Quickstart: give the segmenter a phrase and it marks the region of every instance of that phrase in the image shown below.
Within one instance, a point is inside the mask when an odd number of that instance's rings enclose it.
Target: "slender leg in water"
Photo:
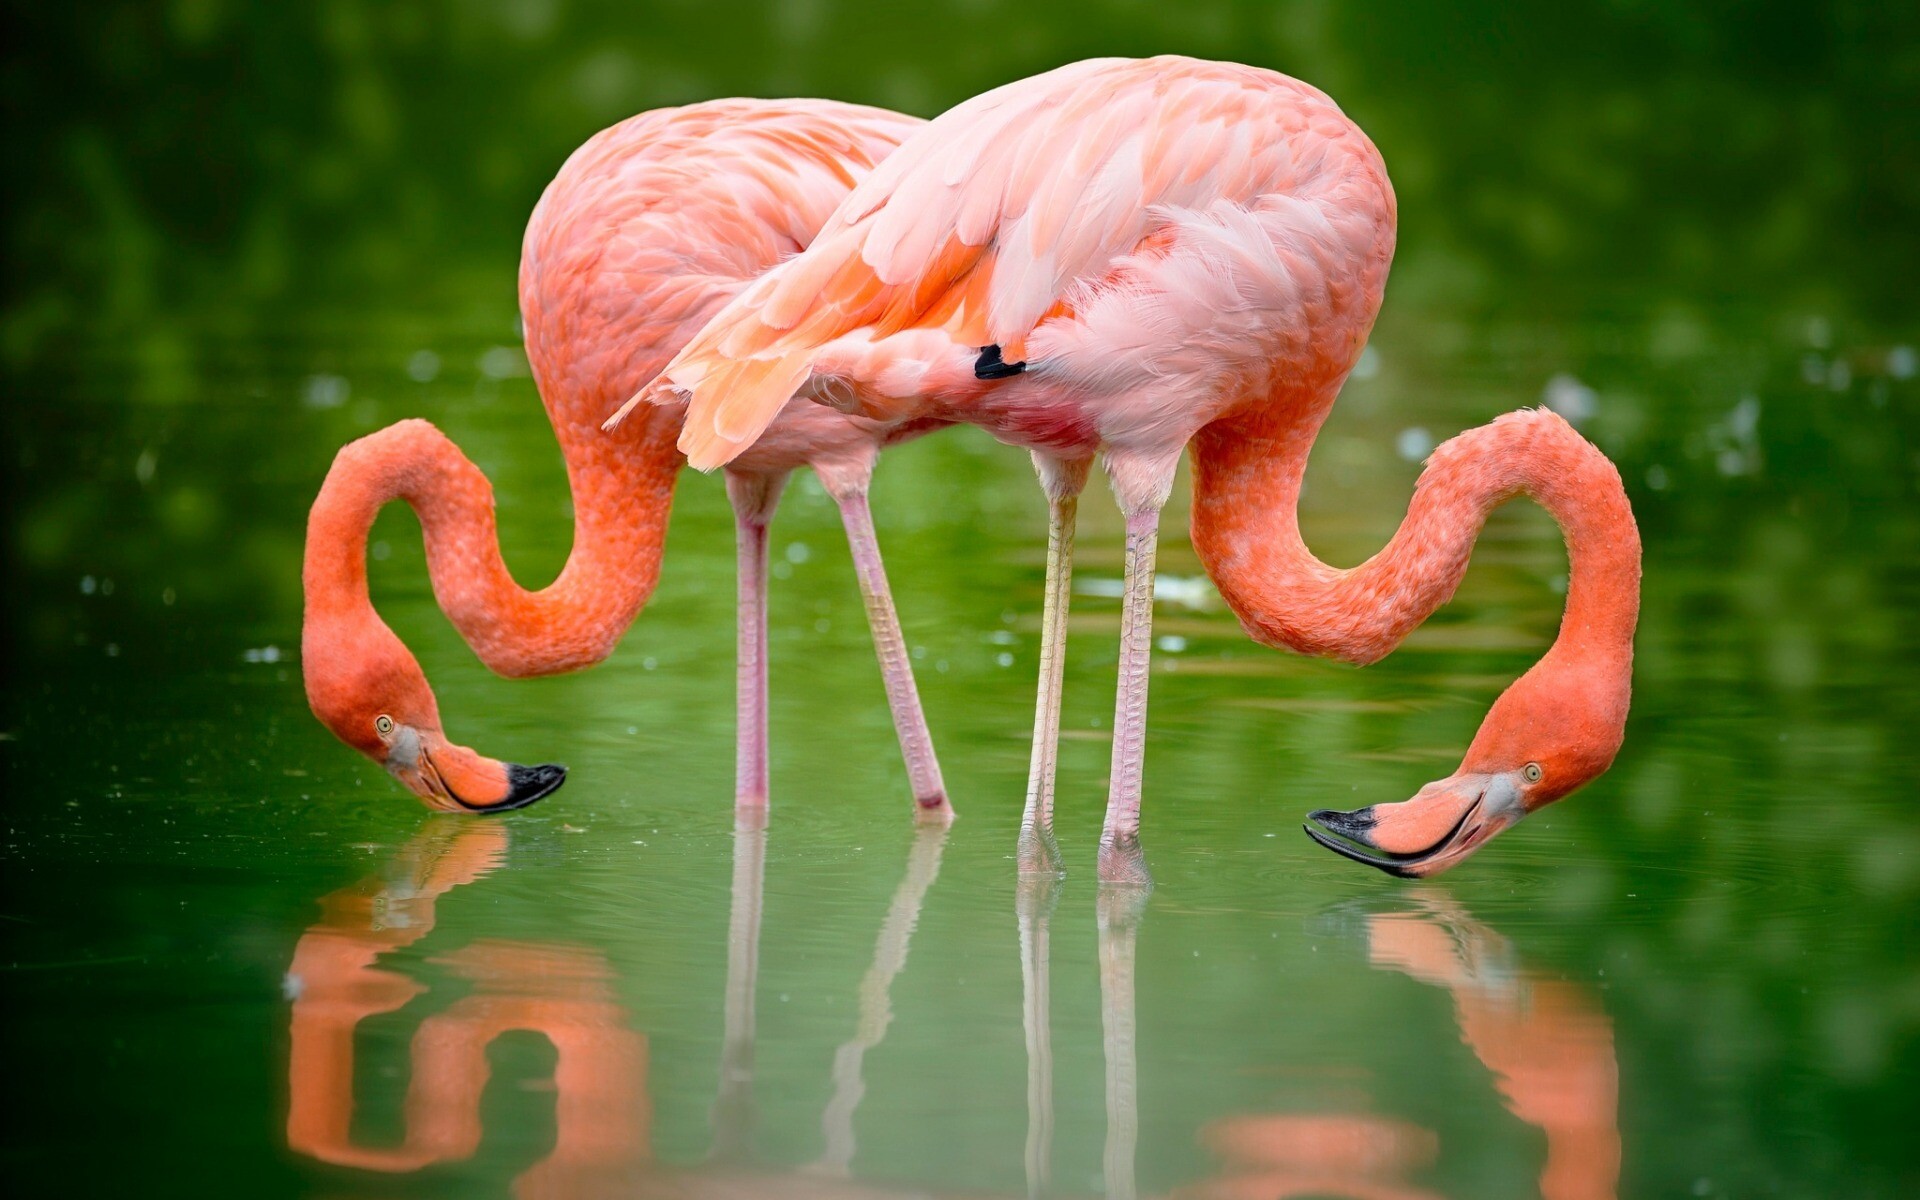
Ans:
[[[1109,1200],[1134,1200],[1138,1125],[1138,1096],[1135,1010],[1135,967],[1137,930],[1149,893],[1138,887],[1102,887],[1097,905],[1104,1058],[1106,1066],[1107,1136],[1103,1162],[1105,1193]]]
[[[814,463],[816,473],[839,507],[852,552],[891,711],[916,804],[919,819],[946,824],[953,815],[922,707],[876,538],[868,496],[873,460],[871,451],[857,460]]]
[[[919,918],[925,895],[937,876],[948,827],[942,825],[918,829],[905,872],[876,941],[872,963],[860,986],[856,1036],[838,1049],[833,1066],[834,1093],[821,1119],[826,1151],[817,1169],[825,1173],[845,1178],[856,1148],[853,1118],[865,1090],[862,1069],[865,1052],[881,1043],[891,1022],[890,987],[906,963],[910,938]]]
[[[1018,869],[1022,875],[1061,875],[1061,861],[1053,830],[1053,815],[1066,635],[1072,577],[1072,561],[1078,497],[1086,481],[1091,460],[1061,460],[1037,452],[1032,456],[1048,500],[1049,518],[1048,555],[1042,625],[1039,674],[1028,786],[1017,854]]]
[[[1050,1033],[1050,918],[1056,898],[1056,881],[1050,874],[1021,879],[1015,896],[1022,958],[1023,1014],[1028,1061],[1028,1129],[1025,1158],[1028,1197],[1039,1197],[1050,1188],[1053,1113],[1052,1090],[1053,1069]]]
[[[766,808],[769,795],[767,624],[766,598],[769,526],[787,477],[786,473],[763,475],[729,471],[726,475],[727,492],[735,513],[737,550],[737,651],[736,808]]]
[[[742,1161],[750,1156],[754,1123],[753,1078],[755,1035],[755,1007],[766,844],[766,809],[744,808],[736,811],[722,1055],[719,1085],[711,1117],[713,1159],[729,1162]]]
[[[1151,886],[1151,878],[1140,849],[1139,834],[1144,762],[1158,524],[1178,463],[1177,454],[1169,459],[1146,459],[1110,453],[1106,465],[1126,523],[1125,577],[1119,668],[1113,734],[1109,801],[1100,844],[1099,879],[1105,883]]]

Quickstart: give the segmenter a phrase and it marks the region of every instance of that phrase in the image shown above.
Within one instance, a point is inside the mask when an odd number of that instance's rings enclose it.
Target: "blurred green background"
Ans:
[[[1277,67],[1328,90],[1381,146],[1400,200],[1401,244],[1376,338],[1314,454],[1303,525],[1324,558],[1356,563],[1389,536],[1432,442],[1524,403],[1556,406],[1619,462],[1644,533],[1648,566],[1634,720],[1615,771],[1551,816],[1508,835],[1444,886],[1538,975],[1576,982],[1614,1024],[1626,1195],[1901,1196],[1920,1188],[1907,1115],[1920,1074],[1920,973],[1910,935],[1920,891],[1920,315],[1920,7],[1869,3],[940,3],[877,7],[830,3],[9,3],[0,96],[9,129],[0,369],[4,374],[5,916],[9,1057],[39,1105],[7,1130],[4,1161],[22,1178],[183,1191],[211,1155],[258,1193],[358,1194],[367,1182],[283,1152],[284,970],[315,901],[395,856],[423,819],[409,799],[310,720],[298,684],[299,565],[305,509],[339,444],[406,415],[437,421],[496,481],[505,554],[524,583],[550,579],[569,545],[565,482],[518,345],[513,295],[520,229],[547,179],[589,133],[642,109],[729,94],[835,96],[930,115],[983,89],[1087,55],[1181,52]],[[1140,929],[1142,1188],[1164,1189],[1210,1170],[1194,1131],[1225,1112],[1352,1105],[1357,1070],[1378,1108],[1444,1131],[1430,1186],[1451,1196],[1530,1194],[1540,1152],[1457,1043],[1445,996],[1369,970],[1339,906],[1403,894],[1306,846],[1292,826],[1311,807],[1402,796],[1449,769],[1489,701],[1552,637],[1565,559],[1550,521],[1526,507],[1496,517],[1460,597],[1393,659],[1360,675],[1253,647],[1216,603],[1161,607],[1146,838],[1160,887]],[[732,547],[717,484],[683,481],[660,592],[611,664],[582,677],[510,685],[487,676],[434,609],[411,516],[392,510],[375,530],[374,594],[436,681],[451,731],[488,751],[573,764],[568,789],[515,821],[512,867],[447,899],[437,934],[586,943],[611,960],[630,1022],[652,1038],[658,1152],[699,1158],[717,1058],[729,871]],[[871,1051],[860,1175],[1017,1192],[1024,1121],[1010,846],[1024,774],[1045,526],[1023,456],[962,430],[890,454],[875,488],[882,538],[961,816],[888,1035],[905,1057]],[[767,951],[802,1014],[769,1024],[765,1160],[809,1161],[828,1068],[907,844],[900,774],[832,506],[802,486],[777,528],[773,634],[777,812],[767,854],[798,940]],[[1061,823],[1074,880],[1054,920],[1076,933],[1056,995],[1063,1114],[1063,1191],[1099,1190],[1102,1136],[1091,856],[1111,699],[1115,604],[1077,598]],[[540,1153],[543,1117],[528,1134],[414,1190],[496,1190]],[[377,1120],[396,1124],[409,1024],[373,1035]],[[1118,527],[1102,500],[1082,525],[1086,578],[1118,579]],[[1164,569],[1199,575],[1172,518]],[[525,1090],[495,1106],[518,1121],[551,1101]]]
[[[1910,323],[1920,212],[1920,20],[1908,6],[1869,3],[1061,4],[600,4],[552,0],[256,6],[183,0],[176,3],[11,4],[4,88],[12,166],[4,175],[8,266],[0,345],[8,382],[10,546],[7,599],[36,643],[62,637],[28,597],[66,573],[76,546],[101,526],[149,525],[118,574],[151,566],[174,543],[229,537],[235,514],[261,510],[228,466],[244,449],[256,475],[320,471],[326,447],[369,423],[265,397],[259,421],[216,429],[184,416],[241,346],[256,363],[320,321],[377,308],[389,340],[413,321],[505,328],[520,227],[559,161],[590,132],[640,110],[726,94],[831,96],[931,115],[981,89],[1086,55],[1183,52],[1276,66],[1329,90],[1380,144],[1400,198],[1402,231],[1385,326],[1490,340],[1493,323],[1542,313],[1621,323],[1651,369],[1718,347],[1839,355],[1847,395],[1884,390],[1881,335]],[[298,523],[244,537],[244,558],[177,596],[284,602]],[[1640,445],[1666,434],[1657,397],[1635,395],[1607,406],[1634,409]],[[328,375],[366,343],[337,337],[303,351]],[[123,456],[139,444],[169,459],[165,478],[141,477]],[[88,457],[42,459],[42,445],[75,436]],[[1869,453],[1893,451],[1866,423],[1852,422]]]

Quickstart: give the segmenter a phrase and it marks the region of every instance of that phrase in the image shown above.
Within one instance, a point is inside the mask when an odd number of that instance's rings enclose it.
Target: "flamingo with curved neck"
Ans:
[[[1466,572],[1472,547],[1489,512],[1512,497],[1526,495],[1548,509],[1567,538],[1571,572],[1561,630],[1546,655],[1495,701],[1457,771],[1402,802],[1349,811],[1317,810],[1306,830],[1316,842],[1349,858],[1403,877],[1432,876],[1463,859],[1489,838],[1606,770],[1621,745],[1627,713],[1640,580],[1640,540],[1618,471],[1563,419],[1547,410],[1516,411],[1440,445],[1420,477],[1407,515],[1386,548],[1349,571],[1328,566],[1307,550],[1298,528],[1297,505],[1308,451],[1332,397],[1323,407],[1263,433],[1231,426],[1208,427],[1193,441],[1193,543],[1202,563],[1250,636],[1264,644],[1365,665],[1383,658],[1454,593]]]
[[[652,412],[611,439],[598,431],[600,420],[663,364],[731,296],[770,266],[804,248],[846,191],[921,123],[916,118],[837,102],[729,100],[643,114],[597,134],[570,157],[538,204],[527,228],[520,274],[520,302],[532,372],[566,462],[576,521],[574,544],[559,578],[539,591],[517,585],[499,551],[491,485],[455,445],[425,420],[403,421],[341,449],[310,514],[304,571],[303,674],[312,711],[342,740],[378,761],[430,806],[451,811],[501,811],[531,804],[561,785],[565,769],[501,763],[449,740],[420,664],[372,607],[365,564],[367,533],[384,503],[403,499],[420,517],[435,597],[486,666],[513,678],[585,668],[607,657],[654,590],[680,456],[678,412]],[[727,474],[737,524],[740,572],[736,804],[762,807],[768,799],[766,628],[767,531],[785,479],[797,466],[811,465],[839,506],[849,537],[919,815],[943,821],[951,815],[875,538],[866,489],[880,448],[938,427],[935,422],[874,422],[798,401]]]
[[[1320,843],[1396,875],[1432,874],[1453,865],[1526,813],[1569,793],[1606,769],[1622,741],[1639,582],[1639,538],[1617,473],[1595,449],[1551,413],[1512,414],[1437,451],[1394,543],[1363,567],[1341,572],[1316,561],[1300,541],[1295,506],[1309,448],[1376,319],[1395,243],[1396,205],[1378,150],[1323,92],[1269,70],[1169,56],[1080,62],[982,94],[935,119],[850,194],[810,248],[747,288],[627,404],[689,405],[679,443],[697,468],[733,462],[795,395],[875,420],[965,420],[1033,453],[1050,505],[1049,561],[1033,754],[1019,859],[1023,873],[1058,872],[1051,808],[1075,504],[1093,457],[1102,457],[1126,521],[1126,575],[1110,788],[1099,862],[1103,881],[1148,884],[1139,841],[1157,527],[1182,452],[1191,446],[1195,467],[1194,541],[1204,564],[1253,636],[1269,644],[1365,662],[1381,657],[1453,592],[1488,509],[1517,493],[1540,499],[1565,529],[1573,562],[1568,611],[1553,649],[1496,702],[1459,771],[1401,804],[1316,814]]]

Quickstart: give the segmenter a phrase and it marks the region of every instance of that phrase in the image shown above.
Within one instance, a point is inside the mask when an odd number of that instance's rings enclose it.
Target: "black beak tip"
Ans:
[[[1317,810],[1309,814],[1309,819],[1329,831],[1343,837],[1366,844],[1371,844],[1370,834],[1377,821],[1371,805],[1351,812],[1327,809]]]
[[[1417,878],[1416,874],[1401,863],[1366,853],[1355,846],[1330,835],[1313,824],[1303,823],[1303,830],[1315,843],[1343,857],[1381,871],[1391,876],[1406,879]]]
[[[530,767],[510,762],[507,766],[509,785],[509,796],[498,805],[490,806],[487,811],[508,811],[527,807],[543,799],[558,789],[566,780],[567,768],[557,764],[546,764]]]

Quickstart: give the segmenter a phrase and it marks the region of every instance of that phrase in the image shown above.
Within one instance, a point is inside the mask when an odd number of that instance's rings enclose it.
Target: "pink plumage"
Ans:
[[[725,100],[642,114],[593,136],[567,160],[532,213],[523,248],[519,289],[528,357],[566,461],[576,523],[574,544],[559,578],[538,591],[520,587],[501,558],[488,480],[447,438],[423,421],[401,422],[342,449],[312,510],[307,545],[303,670],[312,709],[339,737],[381,762],[429,804],[452,810],[509,807],[541,798],[564,777],[560,767],[525,769],[486,758],[445,738],[432,691],[414,658],[371,607],[364,567],[366,532],[383,503],[404,498],[421,517],[434,591],[446,613],[484,662],[505,676],[541,675],[583,667],[605,659],[651,595],[658,573],[679,457],[680,412],[659,410],[609,438],[599,424],[737,293],[767,269],[803,250],[853,186],[923,122],[883,110],[825,101]],[[767,525],[789,472],[812,465],[843,511],[919,813],[944,821],[949,811],[874,536],[866,485],[881,447],[936,427],[933,423],[875,422],[798,401],[772,420],[758,444],[729,468],[728,489],[736,509],[741,562],[737,802],[750,808],[767,802],[765,582]]]
[[[810,248],[741,291],[631,402],[688,404],[680,444],[696,467],[711,468],[739,457],[795,395],[879,422],[969,421],[1032,451],[1048,495],[1052,523],[1040,686],[1021,869],[1057,870],[1051,832],[1053,767],[1074,505],[1091,458],[1101,455],[1127,520],[1128,568],[1102,879],[1145,883],[1138,838],[1157,522],[1183,449],[1194,449],[1196,550],[1251,634],[1266,643],[1363,662],[1381,657],[1454,591],[1486,511],[1516,493],[1540,499],[1566,529],[1574,565],[1567,619],[1552,651],[1496,704],[1460,771],[1405,804],[1318,815],[1328,847],[1397,874],[1431,874],[1452,865],[1521,816],[1587,782],[1610,764],[1624,728],[1638,597],[1639,541],[1617,471],[1567,424],[1546,413],[1512,415],[1437,451],[1404,525],[1386,551],[1350,572],[1320,564],[1301,543],[1294,511],[1307,454],[1379,311],[1395,241],[1395,200],[1378,150],[1326,95],[1301,82],[1255,67],[1168,57],[1080,62],[976,96],[923,127],[849,194]]]

